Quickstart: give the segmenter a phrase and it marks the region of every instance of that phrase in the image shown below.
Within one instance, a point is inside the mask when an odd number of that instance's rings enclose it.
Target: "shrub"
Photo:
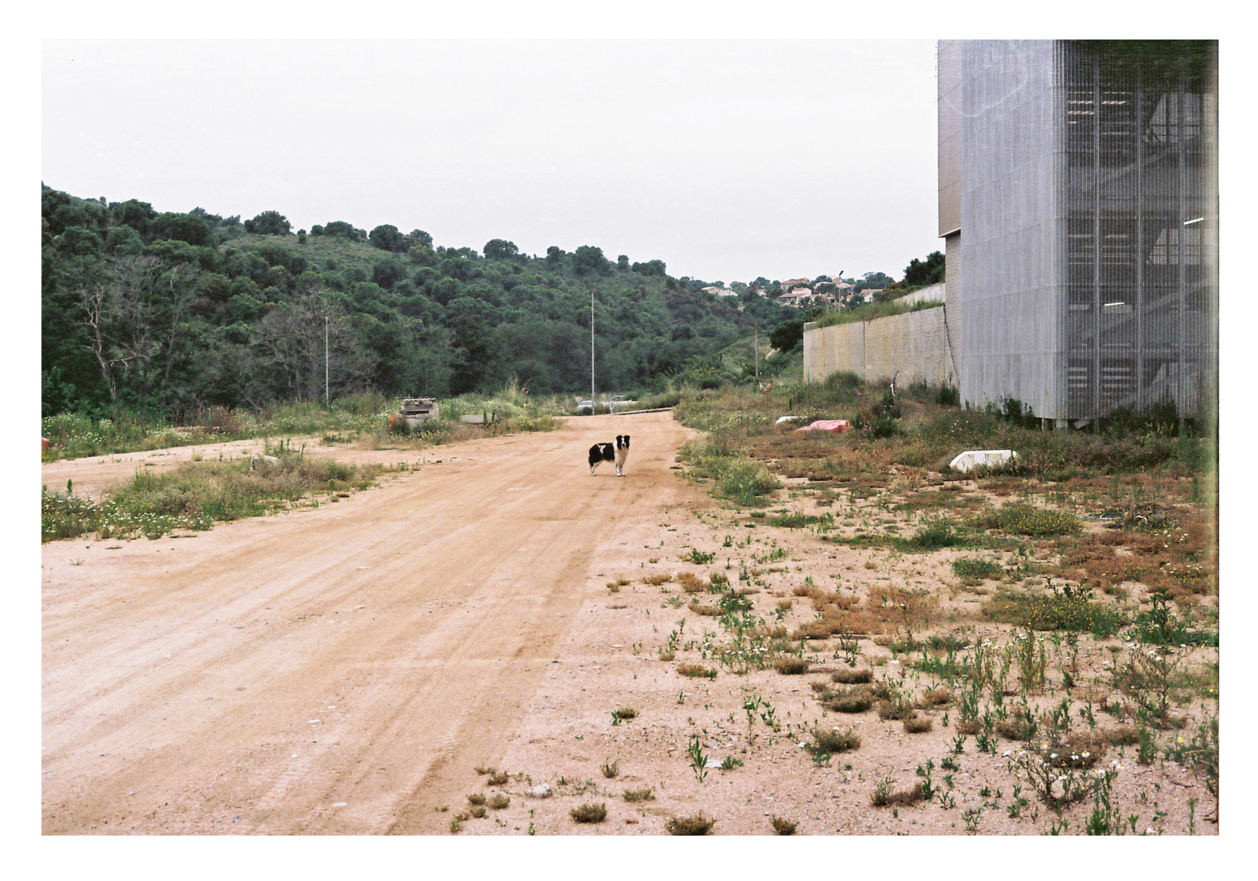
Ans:
[[[711,679],[715,679],[717,675],[717,670],[698,664],[680,664],[676,669],[679,674],[687,677],[694,678],[702,677]]]
[[[872,681],[872,670],[867,668],[855,669],[850,668],[846,669],[842,668],[831,673],[831,680],[837,683],[848,684],[868,683]]]
[[[587,803],[571,810],[570,815],[575,822],[582,823],[599,823],[604,821],[607,815],[607,811],[605,803],[596,804],[592,803]]]
[[[709,818],[701,811],[700,813],[685,817],[670,817],[665,826],[666,831],[671,835],[707,835],[715,823],[714,819]]]
[[[1059,588],[1050,584],[1051,593],[1002,592],[983,605],[983,612],[995,621],[1028,627],[1033,630],[1057,630],[1089,632],[1099,637],[1113,636],[1125,620],[1117,609],[1092,602],[1090,589],[1067,586]]]
[[[894,790],[892,780],[888,777],[879,781],[871,796],[871,801],[874,807],[911,805],[925,799],[925,785],[920,781],[908,790]]]
[[[931,550],[947,547],[953,547],[964,543],[964,537],[953,520],[945,517],[934,517],[926,521],[914,534],[908,541],[908,545],[913,548],[923,550]]]
[[[831,729],[814,728],[812,732],[812,741],[804,747],[813,755],[815,760],[826,761],[832,754],[844,752],[860,748],[861,740],[853,729],[842,731]]]
[[[799,675],[807,672],[809,665],[808,661],[802,658],[795,656],[787,656],[778,660],[774,668],[780,673],[786,675]]]
[[[822,696],[821,703],[825,708],[835,712],[846,713],[858,713],[867,711],[873,706],[875,697],[868,689],[858,688],[834,692],[828,692]]]
[[[797,827],[797,823],[774,815],[771,819],[771,825],[777,835],[793,835]]]
[[[999,563],[979,558],[958,558],[952,562],[951,567],[955,575],[967,582],[978,582],[983,580],[1000,578],[1004,574],[1004,569]]]
[[[974,518],[975,525],[983,529],[995,529],[1010,533],[1034,537],[1047,537],[1078,533],[1083,526],[1076,516],[1068,512],[1017,503],[1009,505],[983,513]]]

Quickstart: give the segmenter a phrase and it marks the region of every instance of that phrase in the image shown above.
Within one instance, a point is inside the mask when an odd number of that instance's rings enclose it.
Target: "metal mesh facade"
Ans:
[[[1181,416],[1196,416],[1205,390],[1215,387],[1217,354],[1217,55],[1216,44],[1174,41],[1065,43],[1056,46],[1065,118],[1063,141],[1066,289],[1066,412],[1069,419],[1109,413],[1121,407],[1144,412],[1161,403],[1175,403]]]
[[[1195,416],[1217,381],[1217,43],[1198,41],[958,41],[940,43],[940,233],[947,236],[949,328],[955,330],[962,398],[975,406],[1016,397],[1041,417],[1063,420],[1093,419],[1125,407],[1143,413],[1159,403],[1173,402],[1181,416]]]

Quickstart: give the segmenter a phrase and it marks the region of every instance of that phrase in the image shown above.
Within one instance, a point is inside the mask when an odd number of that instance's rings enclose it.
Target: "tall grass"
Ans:
[[[132,481],[100,500],[41,491],[41,529],[43,541],[93,534],[101,538],[157,538],[176,530],[206,530],[216,523],[273,513],[320,494],[335,495],[367,488],[382,470],[379,466],[350,466],[327,460],[306,459],[297,455],[282,456],[278,467],[262,472],[251,472],[247,461],[190,462],[161,473],[138,472]]]
[[[691,477],[713,481],[715,495],[745,506],[758,506],[766,504],[771,496],[780,486],[779,481],[771,475],[765,466],[742,456],[729,453],[709,441],[687,443],[679,452],[679,460],[689,466]]]
[[[189,413],[181,426],[163,417],[120,410],[109,417],[98,418],[68,413],[43,418],[40,430],[50,445],[43,453],[43,461],[49,461],[232,440],[290,435],[341,435],[340,439],[371,438],[378,446],[389,439],[387,416],[399,408],[399,401],[368,390],[339,398],[329,406],[313,401],[290,402],[267,407],[254,412],[216,407],[200,408]],[[557,415],[562,407],[556,398],[533,398],[516,383],[508,382],[501,391],[491,394],[471,394],[440,401],[440,417],[424,430],[422,440],[430,444],[460,437],[456,429],[462,415],[483,414],[488,417],[484,431],[495,434],[525,431],[548,431],[558,427]]]

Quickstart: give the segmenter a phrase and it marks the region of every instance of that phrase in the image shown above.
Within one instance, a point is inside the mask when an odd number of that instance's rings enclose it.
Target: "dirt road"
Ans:
[[[669,469],[688,434],[667,412],[574,419],[563,430],[480,441],[426,451],[418,469],[332,505],[217,527],[194,536],[125,542],[70,540],[45,544],[42,551],[42,826],[44,833],[408,834],[445,832],[450,819],[439,808],[460,801],[468,767],[496,765],[565,637],[574,628],[599,566],[619,549],[626,530],[656,522],[662,510],[684,503],[693,491]],[[635,438],[625,480],[616,478],[608,463],[592,478],[583,460],[589,445],[619,433]],[[106,461],[45,465],[45,484],[99,486]],[[137,466],[123,462],[124,479]],[[389,451],[386,462],[408,458]]]

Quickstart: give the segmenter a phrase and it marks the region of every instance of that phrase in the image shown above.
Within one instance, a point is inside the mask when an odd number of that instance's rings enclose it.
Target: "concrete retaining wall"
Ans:
[[[898,373],[897,384],[921,382],[936,386],[958,384],[945,323],[945,308],[941,306],[864,322],[818,327],[814,324],[804,325],[804,381],[821,382],[834,373],[849,372],[862,377],[868,382],[888,381]]]

